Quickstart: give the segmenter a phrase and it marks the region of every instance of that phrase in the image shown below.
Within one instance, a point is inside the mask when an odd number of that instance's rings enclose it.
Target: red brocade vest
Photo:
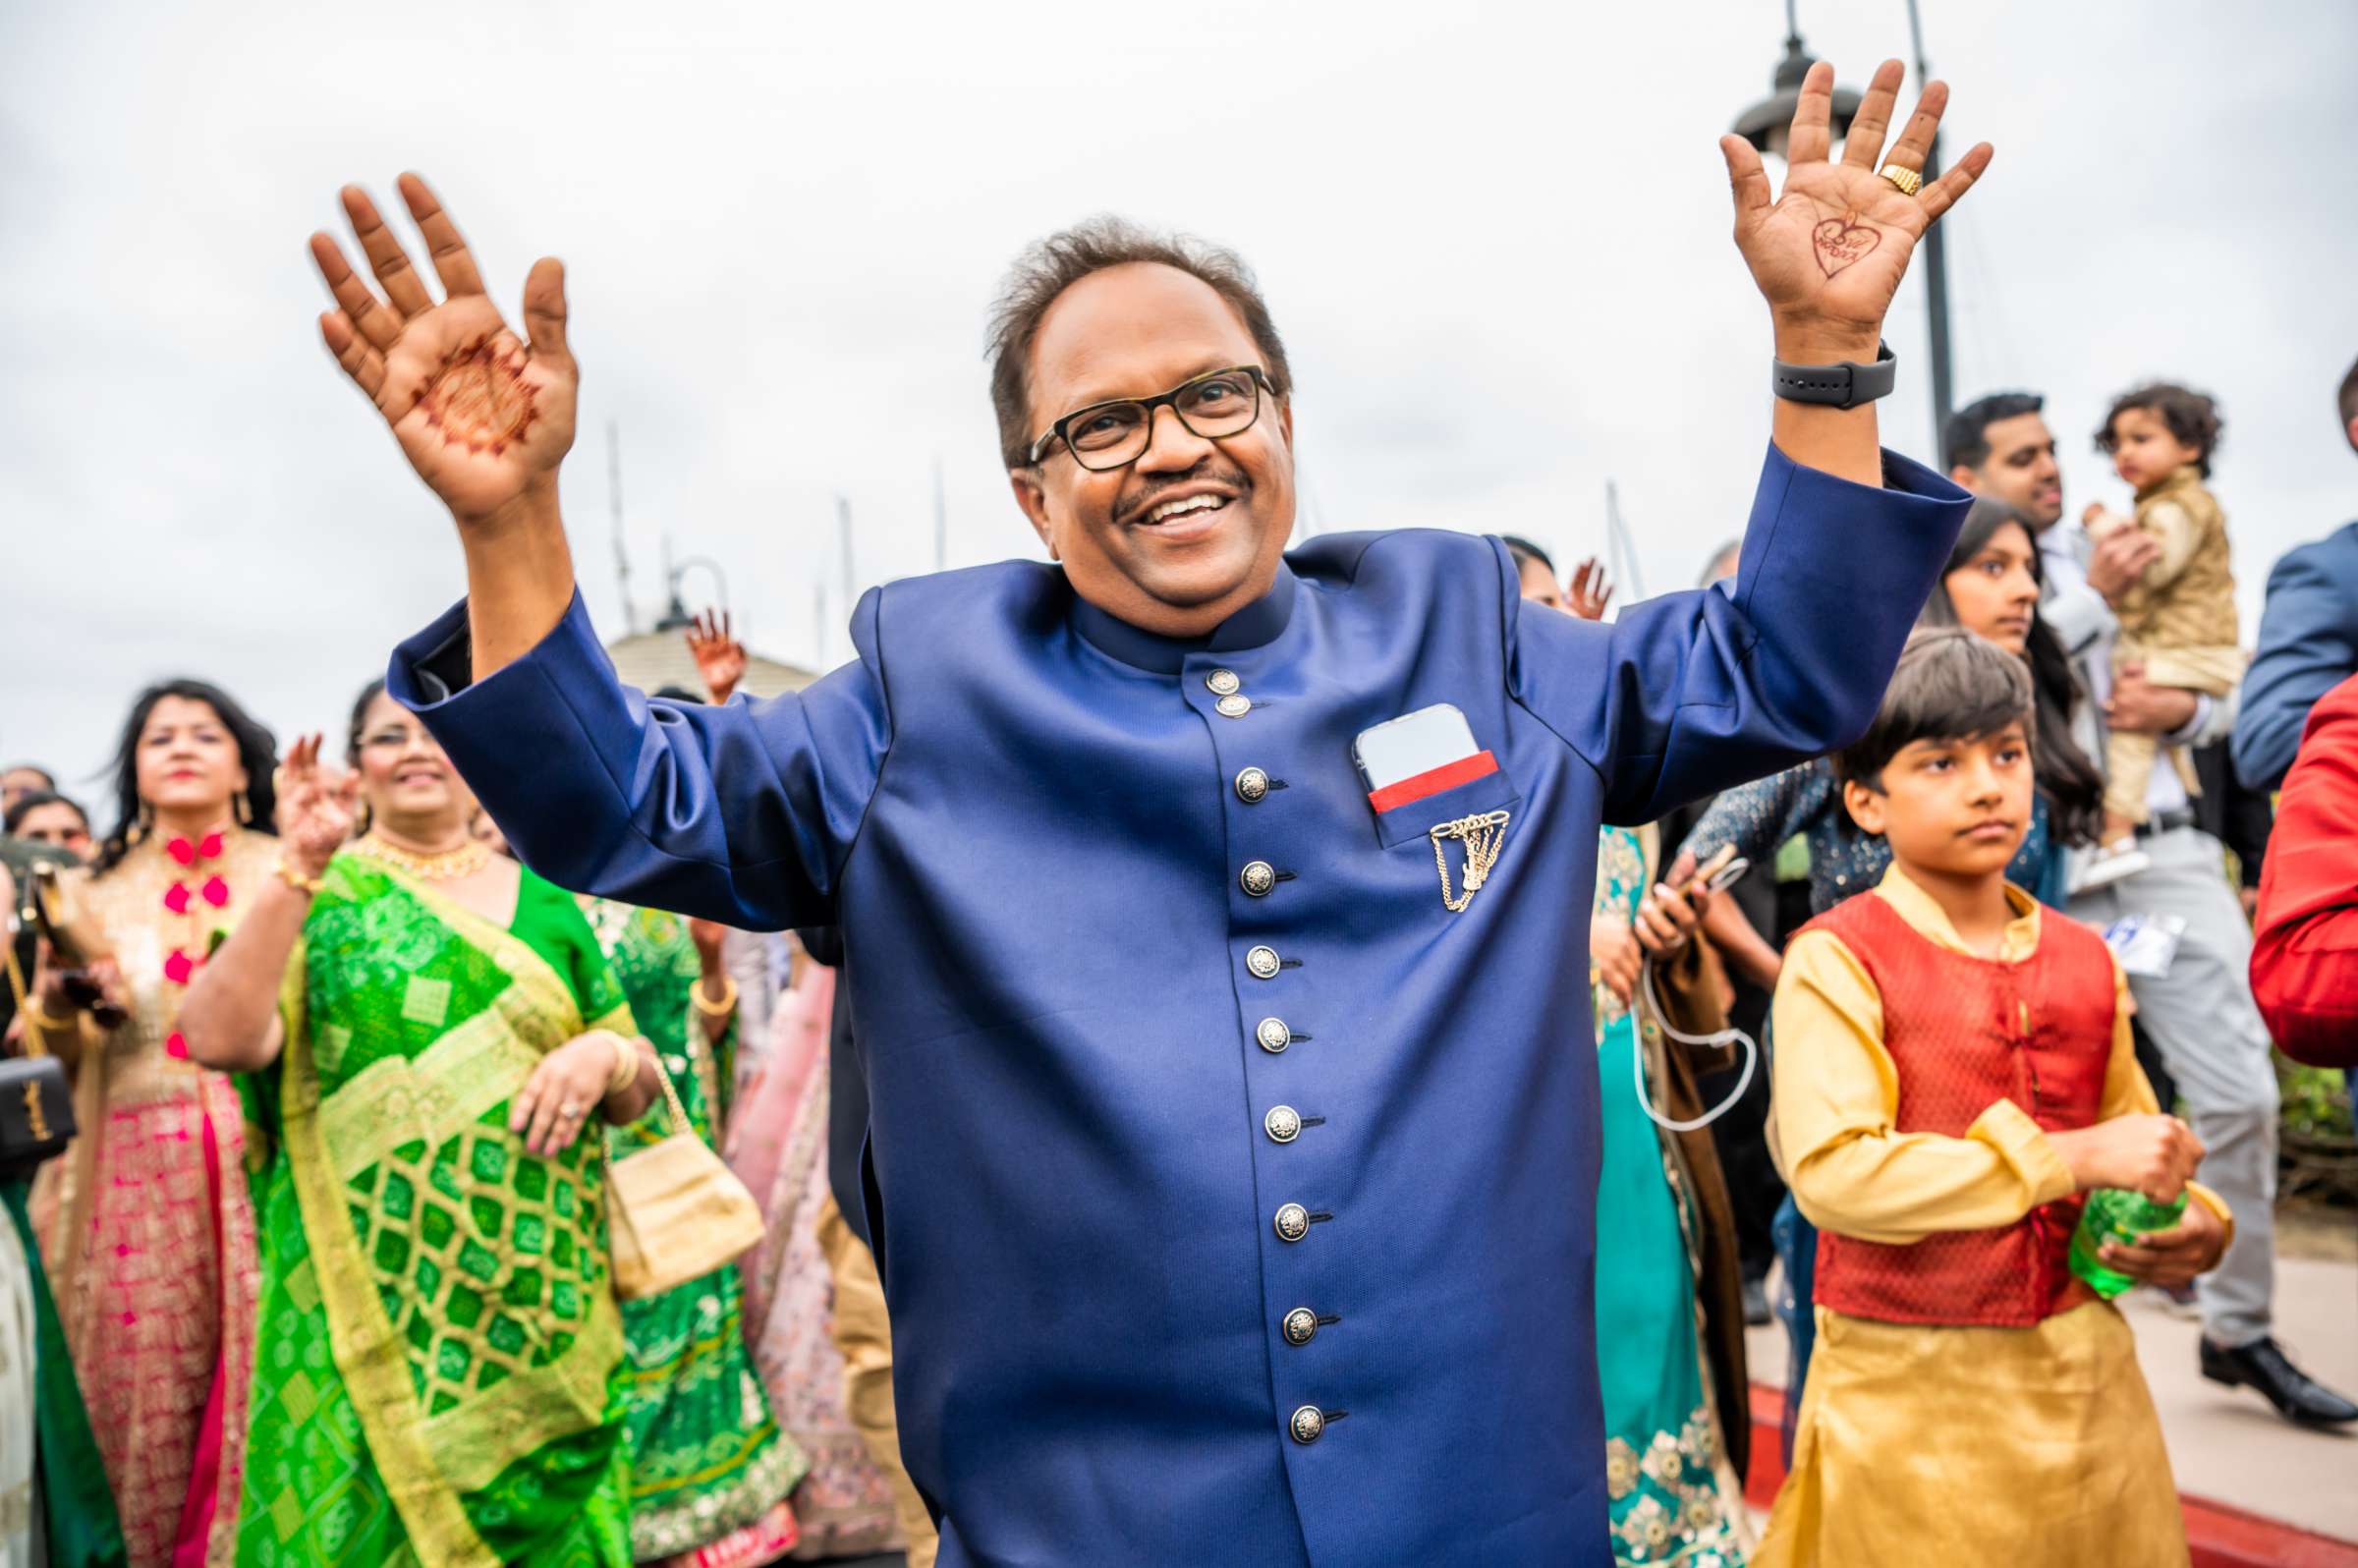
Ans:
[[[2087,927],[2050,911],[2043,912],[2037,950],[2022,962],[2007,964],[1953,952],[1915,930],[1886,899],[1872,891],[1852,897],[1808,925],[1836,935],[1863,966],[1881,996],[1883,1041],[1898,1079],[1894,1129],[1960,1138],[1994,1100],[2011,1099],[2045,1131],[2079,1130],[2097,1122],[2112,1044],[2116,997],[2112,963],[2103,939]],[[2028,1326],[2096,1298],[2067,1266],[2067,1248],[2084,1201],[2078,1196],[2042,1204],[2009,1226],[1935,1233],[1909,1245],[1881,1244],[1820,1231],[1814,1299],[1833,1311],[1874,1320],[1949,1325]]]

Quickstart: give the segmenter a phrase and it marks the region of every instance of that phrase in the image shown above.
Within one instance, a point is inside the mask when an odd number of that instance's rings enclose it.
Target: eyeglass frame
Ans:
[[[1279,391],[1263,368],[1256,364],[1215,368],[1201,373],[1160,394],[1149,397],[1105,399],[1087,405],[1056,420],[1048,430],[1034,441],[1026,454],[1029,465],[1038,467],[1052,453],[1048,443],[1060,440],[1078,467],[1088,473],[1110,473],[1133,464],[1152,446],[1154,411],[1167,406],[1184,428],[1201,439],[1225,440],[1253,428],[1259,421],[1263,393],[1275,397]],[[1075,421],[1105,408],[1136,406],[1145,409],[1148,440],[1138,453],[1120,463],[1097,469],[1083,460],[1069,433],[1069,426]],[[1256,386],[1253,417],[1239,428],[1214,437],[1195,429],[1175,401],[1189,389],[1213,378],[1241,373],[1248,375]]]

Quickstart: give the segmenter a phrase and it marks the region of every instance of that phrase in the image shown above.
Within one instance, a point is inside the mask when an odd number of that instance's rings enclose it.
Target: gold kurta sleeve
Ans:
[[[1773,1106],[1789,1182],[1800,1209],[1820,1228],[1879,1244],[1908,1244],[1936,1232],[1989,1228],[2011,1223],[2041,1204],[2074,1191],[2072,1176],[2035,1122],[2011,1101],[1999,1099],[1981,1113],[1962,1138],[1895,1130],[1896,1069],[1883,1045],[1881,994],[1855,955],[1830,931],[1803,932],[1788,947],[1774,1000]],[[2126,1068],[2144,1086],[2132,1053]]]

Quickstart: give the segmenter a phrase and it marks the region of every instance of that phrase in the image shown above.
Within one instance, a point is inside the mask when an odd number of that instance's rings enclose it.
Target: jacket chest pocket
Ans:
[[[1435,843],[1433,829],[1442,828],[1445,836],[1439,841],[1453,868],[1458,864],[1462,847],[1447,826],[1504,814],[1506,820],[1488,823],[1501,838],[1515,830],[1515,818],[1522,806],[1520,794],[1504,770],[1494,767],[1491,771],[1455,785],[1373,812],[1377,840],[1386,851]]]

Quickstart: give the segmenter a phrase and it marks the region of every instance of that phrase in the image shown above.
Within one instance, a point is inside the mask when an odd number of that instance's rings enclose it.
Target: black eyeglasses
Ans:
[[[1134,462],[1151,444],[1153,410],[1168,406],[1186,429],[1205,439],[1237,436],[1257,422],[1263,389],[1275,390],[1261,366],[1239,366],[1207,372],[1162,394],[1149,398],[1111,401],[1092,405],[1061,418],[1030,447],[1029,461],[1036,466],[1044,460],[1054,442],[1061,441],[1082,469],[1104,473]]]

